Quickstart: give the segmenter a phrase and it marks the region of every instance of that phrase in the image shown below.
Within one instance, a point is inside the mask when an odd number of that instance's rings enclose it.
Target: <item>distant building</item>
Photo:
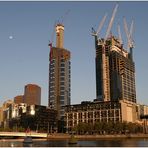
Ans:
[[[11,117],[11,110],[10,112],[9,107],[15,102],[12,100],[8,100],[4,102],[0,110],[1,111],[0,115],[1,113],[1,126],[4,127],[8,127],[9,125],[8,124],[9,120]]]
[[[4,102],[2,107],[4,108],[8,108],[10,105],[14,103],[14,101],[12,100],[8,100]]]
[[[0,128],[2,126],[3,122],[3,107],[0,107]]]
[[[41,89],[38,85],[32,84],[28,84],[25,86],[24,95],[24,103],[28,104],[29,105],[40,105],[41,103]]]
[[[97,39],[95,40],[96,54],[96,98],[100,101],[123,100],[121,99],[124,99],[132,102],[136,102],[136,98],[135,79],[135,65],[132,57],[132,53],[128,53],[123,47],[120,43],[118,39],[113,36],[109,37],[105,42],[104,39]]]
[[[14,103],[19,104],[24,102],[24,96],[23,95],[19,95],[19,96],[14,97]]]
[[[61,24],[57,24],[56,27],[56,47],[52,47],[52,44],[49,44],[50,48],[50,53],[49,62],[50,60],[49,67],[49,95],[48,106],[57,110],[58,114],[58,120],[62,119],[64,116],[64,110],[63,106],[68,105],[70,105],[70,95],[71,97],[70,91],[71,93],[70,86],[70,79],[71,71],[70,73],[71,68],[70,59],[70,51],[69,51],[63,47],[64,41],[64,26]]]
[[[85,123],[91,123],[93,124],[97,122],[113,122],[115,123],[121,121],[119,122],[123,122],[123,121],[136,123],[137,121],[137,116],[136,103],[131,102],[126,100],[123,100],[119,101],[113,101],[97,102],[99,101],[91,102],[83,102],[80,104],[65,106],[65,115],[66,127],[68,131],[70,131],[77,125],[82,122]]]

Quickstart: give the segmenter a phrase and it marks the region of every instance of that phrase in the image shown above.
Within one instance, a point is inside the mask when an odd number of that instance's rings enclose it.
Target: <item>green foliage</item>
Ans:
[[[107,134],[122,134],[131,133],[135,134],[137,133],[141,133],[143,132],[143,128],[142,125],[136,124],[138,123],[134,123],[128,122],[130,123],[124,122],[116,122],[116,123],[109,121],[111,122],[97,122],[93,124],[94,123],[84,123],[82,122],[80,123],[72,129],[72,130],[78,134],[94,134],[92,133],[102,134],[106,133]]]

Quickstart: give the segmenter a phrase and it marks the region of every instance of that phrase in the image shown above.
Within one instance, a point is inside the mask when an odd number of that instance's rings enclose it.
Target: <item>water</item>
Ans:
[[[33,138],[33,143],[31,144],[23,144],[23,142],[19,140],[20,141],[16,140],[0,140],[0,147],[148,147],[148,139],[134,139],[130,138],[132,139],[106,139],[100,140],[102,139],[96,140],[79,140],[77,144],[68,144],[68,140],[52,140],[48,141],[44,140],[34,140]]]

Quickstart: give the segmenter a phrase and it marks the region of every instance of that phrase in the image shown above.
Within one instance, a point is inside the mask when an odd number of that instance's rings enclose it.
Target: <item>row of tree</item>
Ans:
[[[128,122],[130,123],[124,122],[115,122],[117,123],[111,122],[96,122],[95,124],[89,123],[82,123],[84,122],[80,123],[71,130],[77,134],[120,134],[133,133],[137,134],[135,133],[143,133],[143,126],[139,124],[135,123]]]

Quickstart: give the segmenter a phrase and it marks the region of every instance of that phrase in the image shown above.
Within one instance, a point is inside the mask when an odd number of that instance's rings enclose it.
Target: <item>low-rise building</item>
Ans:
[[[14,103],[13,100],[8,100],[4,102],[0,110],[0,117],[1,115],[0,119],[1,118],[0,120],[1,124],[0,122],[1,126],[2,127],[6,127],[9,125],[7,124],[10,118],[10,113],[8,107],[9,109],[9,105],[10,106]]]
[[[57,112],[54,110],[49,108],[49,107],[38,105],[28,105],[24,103],[20,103],[22,104],[13,104],[10,108],[9,106],[9,110],[11,113],[11,119],[9,121],[9,127],[12,128],[17,126],[18,127],[22,127],[26,129],[29,127],[32,130],[39,130],[46,131],[52,128],[52,130],[56,130],[57,126]]]
[[[112,121],[113,122],[117,122],[121,121],[121,122],[125,121],[127,122],[131,122],[135,123],[137,120],[137,114],[136,107],[136,103],[130,102],[126,100],[123,100],[119,101],[115,101],[97,102],[98,101],[90,102],[82,102],[81,104],[71,105],[65,106],[65,117],[66,127],[68,131],[70,131],[81,122],[88,123],[103,122],[108,122]]]

